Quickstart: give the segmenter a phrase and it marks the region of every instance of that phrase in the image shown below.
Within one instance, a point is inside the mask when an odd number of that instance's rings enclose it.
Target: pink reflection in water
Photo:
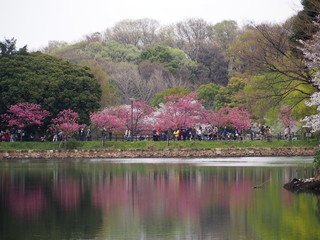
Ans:
[[[179,181],[172,181],[164,191],[164,199],[166,203],[166,211],[168,215],[173,217],[176,216],[184,218],[185,217],[193,217],[191,218],[199,217],[208,206],[213,200],[214,196],[214,190],[212,186],[206,182],[199,184],[193,179],[185,179],[179,175]]]
[[[120,177],[116,177],[112,182],[106,181],[99,182],[98,184],[93,187],[92,192],[92,201],[94,206],[98,206],[101,207],[106,210],[109,210],[115,207],[120,206],[118,207],[123,207],[127,205],[129,198],[128,188],[124,179]]]
[[[54,183],[53,190],[53,195],[59,204],[61,206],[67,210],[71,210],[77,208],[79,204],[80,200],[80,191],[79,180],[64,178],[65,179],[61,179],[56,183]]]
[[[8,205],[13,215],[20,217],[32,217],[39,216],[43,211],[47,205],[47,200],[43,191],[40,187],[39,188],[28,190],[29,189],[20,188],[13,190],[8,193]]]
[[[232,184],[232,186],[230,186],[230,198],[229,196],[231,206],[237,206],[242,207],[249,206],[251,202],[252,198],[253,189],[253,185],[252,181],[246,180],[242,180]]]
[[[181,174],[168,177],[160,174],[156,176],[152,174],[131,177],[119,176],[113,178],[111,182],[109,178],[98,183],[93,189],[92,200],[94,206],[100,207],[107,212],[117,209],[124,211],[130,209],[141,216],[147,217],[151,215],[160,214],[170,218],[199,218],[212,204],[216,207],[227,207],[233,206],[244,207],[249,206],[252,198],[252,182],[246,179],[242,179],[236,182],[231,182],[220,180],[215,177],[198,182],[196,178],[184,178]]]

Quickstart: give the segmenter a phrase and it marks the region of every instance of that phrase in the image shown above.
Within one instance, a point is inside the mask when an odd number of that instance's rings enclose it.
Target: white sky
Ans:
[[[159,21],[161,25],[173,23],[190,18],[201,18],[210,23],[213,24],[226,20],[236,20],[240,26],[251,21],[258,23],[263,22],[277,23],[282,22],[295,14],[302,8],[299,0],[163,0],[159,1],[145,0],[6,0],[1,3],[0,24],[0,42],[7,38],[16,38],[18,48],[28,44],[28,50],[37,50],[47,45],[49,40],[65,41],[70,43],[81,40],[86,35],[95,32],[102,32],[116,23],[125,19],[132,19],[151,18]]]

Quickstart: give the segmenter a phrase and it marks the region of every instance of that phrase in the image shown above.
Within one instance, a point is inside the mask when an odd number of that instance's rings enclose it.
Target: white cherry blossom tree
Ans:
[[[313,23],[318,27],[318,31],[313,35],[313,38],[307,41],[301,41],[303,46],[301,49],[304,55],[307,60],[307,67],[312,71],[314,71],[314,76],[312,80],[312,84],[317,87],[318,91],[317,91],[311,95],[310,100],[306,102],[306,106],[316,106],[317,112],[316,114],[306,117],[301,120],[305,122],[304,128],[305,127],[311,128],[312,133],[320,130],[320,23],[318,22]],[[317,19],[320,20],[320,18]]]

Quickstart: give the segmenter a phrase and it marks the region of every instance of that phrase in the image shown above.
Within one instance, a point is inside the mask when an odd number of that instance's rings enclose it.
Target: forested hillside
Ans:
[[[203,84],[213,84],[223,87],[227,86],[230,78],[229,73],[231,63],[227,57],[227,47],[241,33],[235,21],[224,21],[213,26],[202,19],[191,19],[183,21],[171,26],[161,26],[156,20],[148,19],[124,20],[102,33],[94,33],[86,36],[83,41],[71,45],[61,42],[52,42],[45,48],[44,52],[78,63],[94,67],[102,85],[105,97],[103,102],[104,106],[120,103],[129,103],[128,99],[132,97],[139,101],[151,102],[155,95],[169,88],[180,87],[194,92]],[[113,98],[106,97],[113,91]]]
[[[130,98],[157,106],[163,100],[163,96],[173,94],[181,94],[185,95],[190,92],[198,92],[200,98],[204,100],[204,106],[210,109],[216,109],[226,105],[248,109],[257,120],[275,119],[281,105],[290,105],[293,109],[293,115],[299,119],[316,111],[307,107],[304,103],[318,88],[311,83],[313,72],[306,68],[304,56],[299,49],[301,45],[298,41],[310,39],[316,30],[313,22],[319,12],[319,1],[302,1],[304,9],[295,16],[282,23],[249,24],[240,28],[235,21],[228,20],[215,24],[208,23],[203,19],[187,19],[168,26],[162,26],[157,20],[151,19],[124,20],[107,29],[103,32],[98,32],[86,35],[83,40],[73,44],[53,41],[43,50],[45,53],[60,57],[82,65],[88,66],[99,81],[103,92],[102,107],[108,107],[121,104],[128,104]]]

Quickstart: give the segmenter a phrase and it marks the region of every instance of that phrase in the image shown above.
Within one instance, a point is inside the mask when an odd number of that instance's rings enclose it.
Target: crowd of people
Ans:
[[[237,139],[241,140],[243,136],[242,137],[242,132],[237,129],[232,129],[225,127],[220,129],[216,126],[212,127],[211,126],[203,127],[199,126],[198,128],[178,128],[174,130],[170,129],[166,131],[162,131],[161,129],[157,129],[152,130],[152,137],[154,141],[165,140],[169,139],[170,140],[178,141],[183,140],[200,140],[198,141],[207,140],[237,140]]]
[[[211,140],[243,140],[246,136],[252,140],[263,140],[272,141],[272,136],[271,127],[262,125],[261,128],[256,130],[252,128],[247,130],[248,131],[243,132],[238,129],[234,128],[234,129],[226,127],[227,126],[218,128],[217,126],[212,127],[210,126],[194,128],[179,128],[174,130],[170,129],[167,131],[163,131],[160,129],[156,129],[152,130],[152,139],[155,141],[163,141],[168,139],[176,141],[185,140],[197,140],[202,141],[202,140],[206,141]]]
[[[7,129],[3,131],[2,129],[0,132],[0,141],[13,142],[18,141],[16,140],[20,140],[24,138],[25,138],[25,133],[24,131],[20,129],[13,128],[11,129]],[[32,134],[31,136],[28,137],[32,137]]]
[[[137,134],[131,135],[131,130],[126,130],[121,138],[117,133],[115,138],[111,129],[102,128],[101,135],[96,132],[95,137],[110,141],[115,140],[145,140],[162,141],[171,140],[175,141],[196,140],[200,141],[221,140],[241,140],[245,139],[258,140],[264,140],[271,141],[272,137],[270,126],[262,126],[258,129],[254,130],[253,128],[249,129],[244,132],[237,129],[233,129],[229,127],[205,126],[201,126],[194,128],[181,128],[165,130],[157,129],[153,129],[150,134]],[[46,141],[63,141],[63,132],[60,131],[34,139],[32,134],[27,135],[25,131],[13,128],[10,130],[0,131],[0,141],[12,142],[24,140],[33,141],[33,140]],[[93,137],[93,134],[90,128],[80,128],[78,132],[74,137],[80,141],[91,141]],[[289,139],[291,132],[286,127],[284,135],[285,139]]]

